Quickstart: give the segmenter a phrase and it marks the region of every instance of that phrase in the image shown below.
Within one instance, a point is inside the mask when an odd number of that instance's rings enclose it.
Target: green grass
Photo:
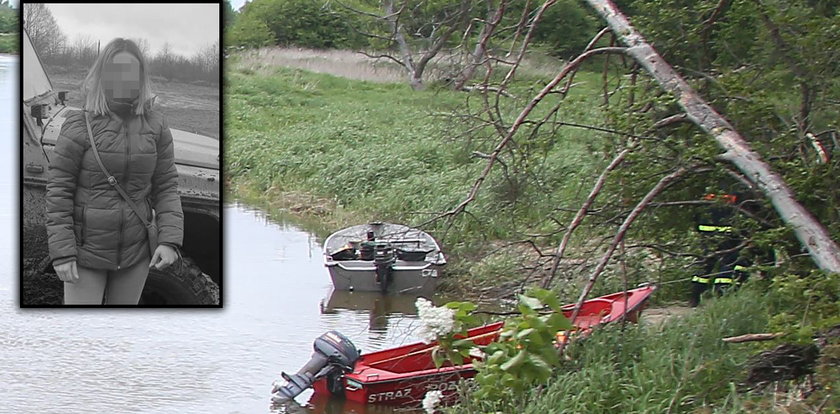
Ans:
[[[457,162],[436,140],[443,130],[428,118],[431,110],[444,110],[457,103],[456,97],[446,93],[413,93],[407,86],[350,81],[332,76],[311,74],[296,70],[278,69],[264,76],[233,73],[228,75],[227,166],[232,178],[245,177],[261,189],[274,188],[281,191],[306,191],[337,200],[338,204],[359,211],[364,219],[406,213],[406,203],[429,210],[447,205],[446,200],[432,206],[424,197],[437,192],[441,188],[450,189],[476,172],[470,165],[459,164],[454,171],[447,167]]]
[[[233,195],[247,193],[269,199],[275,207],[290,208],[283,198],[300,199],[300,194],[317,197],[330,211],[320,221],[336,228],[371,220],[397,221],[416,226],[457,205],[466,196],[487,161],[472,155],[474,151],[489,153],[499,138],[489,126],[471,130],[451,114],[462,111],[468,97],[471,109],[481,105],[480,95],[452,91],[432,85],[425,91],[413,91],[405,83],[374,83],[255,63],[253,59],[233,59],[226,74],[226,177]],[[593,155],[593,145],[601,136],[589,130],[565,128],[552,135],[530,138],[528,125],[517,136],[516,151],[529,151],[528,163],[508,166],[519,173],[511,180],[506,179],[502,166],[494,169],[467,215],[461,216],[448,231],[442,221],[427,227],[442,241],[447,252],[455,258],[448,274],[459,274],[458,283],[466,283],[473,276],[482,281],[489,276],[476,274],[474,265],[491,246],[524,237],[520,232],[547,233],[555,230],[559,206],[577,207],[591,184],[590,174],[603,164],[602,155]],[[589,123],[601,118],[595,91],[598,75],[581,72],[575,80],[580,83],[558,115],[569,121]],[[510,91],[518,98],[501,100],[500,110],[508,124],[546,80],[531,76],[517,82]],[[558,98],[551,95],[531,118],[542,117]],[[496,270],[516,279],[513,267]],[[545,239],[547,245],[555,245],[559,237]],[[521,178],[539,176],[540,180]]]
[[[480,103],[480,97],[433,87],[419,93],[400,83],[373,83],[260,64],[251,60],[245,63],[234,58],[226,72],[225,188],[235,196],[264,203],[267,209],[295,215],[322,236],[344,226],[377,219],[417,225],[461,202],[486,162],[470,155],[475,151],[489,153],[498,138],[488,127],[465,133],[467,125],[446,115],[462,111],[468,96],[471,109]],[[773,396],[745,394],[737,387],[744,377],[746,360],[767,344],[724,344],[720,338],[775,329],[779,313],[799,314],[779,307],[779,299],[767,294],[769,287],[759,282],[737,293],[707,303],[688,317],[673,320],[661,327],[615,326],[600,330],[569,349],[571,360],[544,385],[498,407],[472,399],[446,411],[457,414],[498,412],[511,413],[677,413],[784,412]],[[568,222],[572,214],[557,207],[576,209],[610,155],[602,153],[609,138],[586,130],[562,128],[555,133],[529,138],[528,126],[517,136],[516,151],[529,151],[529,165],[519,165],[506,153],[507,167],[521,171],[507,181],[500,167],[493,170],[474,204],[447,229],[440,220],[427,227],[442,243],[450,259],[445,281],[468,293],[522,279],[521,264],[534,254],[526,249],[497,249],[530,233],[556,233],[540,239],[543,248],[557,246],[557,221]],[[582,72],[575,78],[579,85],[558,114],[562,120],[598,125],[603,116],[599,107],[598,74]],[[533,76],[518,81],[511,90],[518,99],[503,100],[499,109],[508,122],[546,80]],[[645,267],[655,267],[656,259],[642,256],[629,258],[633,283],[664,276],[645,274]],[[570,252],[581,249],[600,234],[591,228],[579,230]],[[682,298],[684,284],[664,285],[656,300]],[[601,279],[594,294],[622,288],[619,277]],[[580,290],[574,282],[563,281],[556,288],[561,295]],[[823,363],[826,378],[836,377],[837,363]],[[533,117],[540,117],[558,98],[552,95]],[[666,280],[681,278],[686,274],[672,274]],[[814,408],[823,400],[808,401]],[[525,176],[541,180],[518,180]]]
[[[717,298],[710,297],[688,315],[669,319],[659,325],[645,323],[644,311],[639,325],[611,325],[596,330],[589,337],[572,343],[566,351],[567,360],[547,382],[513,398],[491,403],[466,397],[461,404],[445,410],[446,414],[471,414],[501,412],[530,414],[563,413],[791,413],[837,412],[840,408],[840,400],[835,391],[840,385],[840,337],[829,338],[814,368],[815,373],[810,382],[806,377],[775,382],[762,389],[751,389],[747,381],[750,365],[757,354],[796,339],[796,325],[780,326],[774,320],[776,315],[792,312],[801,313],[800,304],[790,302],[791,293],[778,289],[777,282],[758,280],[747,284],[741,289]],[[782,331],[789,334],[768,342],[724,343],[723,338],[753,333]],[[830,294],[820,290],[819,306],[837,311]],[[836,281],[838,277],[832,276],[827,278]]]
[[[726,412],[739,412],[730,400],[732,391],[745,376],[745,363],[760,345],[752,344],[727,344],[720,340],[725,337],[762,331],[768,320],[769,299],[758,289],[746,289],[710,302],[686,317],[670,320],[661,326],[629,325],[624,328],[614,325],[595,331],[589,338],[573,343],[566,352],[570,359],[545,385],[522,396],[519,400],[506,402],[499,406],[491,406],[480,401],[470,400],[447,411],[452,414],[467,414],[492,412],[545,414],[551,413],[684,413],[704,409]]]

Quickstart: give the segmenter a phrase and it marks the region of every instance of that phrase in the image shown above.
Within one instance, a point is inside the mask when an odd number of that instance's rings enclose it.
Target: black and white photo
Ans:
[[[218,4],[22,4],[22,158],[21,307],[67,305],[221,306],[220,121],[220,45]]]

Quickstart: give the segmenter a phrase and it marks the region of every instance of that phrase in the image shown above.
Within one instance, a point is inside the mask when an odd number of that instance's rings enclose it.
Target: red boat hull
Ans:
[[[396,405],[418,405],[428,391],[442,391],[445,399],[454,398],[460,381],[470,379],[476,375],[471,358],[458,366],[446,365],[436,369],[431,356],[436,344],[416,343],[399,347],[365,354],[356,362],[354,371],[343,376],[344,395],[348,400],[362,403]],[[625,318],[629,321],[636,322],[644,304],[655,289],[655,285],[616,293],[584,301],[577,318],[572,322],[576,329],[586,331],[596,326]],[[487,345],[499,337],[504,321],[468,330],[468,337],[477,345]],[[325,378],[314,383],[315,394],[329,394]],[[567,318],[571,317],[575,304],[563,306],[563,311]]]

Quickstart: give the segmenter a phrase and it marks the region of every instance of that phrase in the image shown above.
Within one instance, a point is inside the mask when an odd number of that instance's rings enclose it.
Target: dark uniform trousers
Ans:
[[[692,291],[690,299],[690,306],[697,306],[703,293],[712,288],[719,294],[730,288],[743,283],[748,277],[747,267],[750,263],[739,257],[741,251],[737,247],[742,243],[742,239],[735,234],[730,226],[706,225],[698,225],[707,256],[704,262],[703,275],[695,275],[692,279]],[[714,251],[722,253],[714,255],[707,254]]]

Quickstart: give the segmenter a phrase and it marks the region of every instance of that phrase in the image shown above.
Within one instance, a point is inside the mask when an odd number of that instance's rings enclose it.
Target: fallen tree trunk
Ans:
[[[702,99],[692,87],[664,60],[632,25],[611,0],[586,0],[605,20],[615,34],[627,47],[626,53],[642,65],[666,91],[674,94],[689,120],[714,137],[717,142],[725,151],[722,157],[737,167],[753,182],[758,186],[773,205],[783,221],[792,229],[800,242],[808,251],[813,260],[820,269],[840,274],[840,250],[824,226],[815,219],[797,200],[782,178],[771,169],[727,120]]]

